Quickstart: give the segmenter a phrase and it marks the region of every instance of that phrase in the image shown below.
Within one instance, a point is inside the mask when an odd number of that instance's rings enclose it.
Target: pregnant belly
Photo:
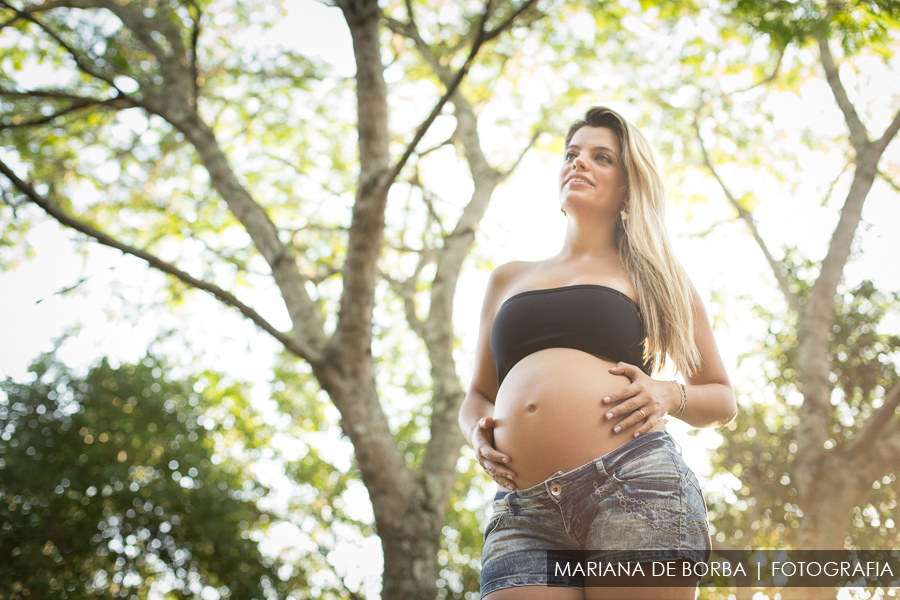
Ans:
[[[604,416],[611,406],[602,404],[602,398],[628,385],[630,381],[627,377],[608,373],[614,363],[577,350],[561,348],[553,348],[534,353],[517,363],[504,380],[495,400],[494,416],[495,422],[494,435],[495,447],[511,457],[509,466],[516,474],[515,483],[518,489],[524,489],[540,483],[558,471],[567,472],[611,451],[633,439],[637,426],[613,434],[613,427],[629,414],[608,421]],[[654,425],[653,430],[665,430],[661,421]]]

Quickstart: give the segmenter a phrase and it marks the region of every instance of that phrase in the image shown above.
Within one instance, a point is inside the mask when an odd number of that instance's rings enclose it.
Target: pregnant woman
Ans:
[[[705,561],[710,547],[706,509],[697,481],[664,428],[667,414],[700,428],[728,424],[737,413],[735,399],[701,299],[673,255],[664,224],[664,187],[650,146],[637,129],[612,110],[596,107],[569,128],[559,180],[559,197],[568,227],[561,252],[545,261],[508,263],[493,271],[484,300],[472,384],[460,412],[460,426],[483,468],[500,486],[485,534],[481,594],[491,600],[630,598],[693,599],[694,588],[591,587],[592,580],[563,582],[563,587],[547,587],[548,550],[587,550],[591,559],[608,563],[646,561],[646,550],[657,550],[654,560]],[[687,384],[653,379],[668,358],[674,362]]]

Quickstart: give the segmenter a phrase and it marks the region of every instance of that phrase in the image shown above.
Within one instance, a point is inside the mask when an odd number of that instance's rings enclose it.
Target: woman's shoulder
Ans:
[[[490,276],[495,279],[502,280],[508,279],[524,273],[534,268],[540,262],[536,261],[510,261],[496,267]]]
[[[509,288],[522,278],[540,268],[547,261],[511,261],[495,268],[491,275],[489,283],[489,289],[501,291],[505,290]]]
[[[484,307],[487,312],[493,314],[499,306],[501,301],[513,287],[539,265],[541,261],[511,261],[495,268],[492,272],[489,279],[485,297],[485,303]]]

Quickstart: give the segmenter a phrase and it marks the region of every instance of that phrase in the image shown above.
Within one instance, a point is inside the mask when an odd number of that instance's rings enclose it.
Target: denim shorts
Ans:
[[[481,596],[503,588],[530,585],[548,585],[547,569],[548,551],[585,551],[592,559],[608,563],[645,562],[649,550],[653,551],[653,560],[686,560],[706,563],[711,548],[706,507],[696,477],[681,457],[680,450],[667,432],[651,431],[598,458],[567,473],[559,472],[533,487],[513,492],[499,491],[493,503],[493,513],[487,526],[482,557]],[[551,585],[579,587],[584,583],[550,581]]]

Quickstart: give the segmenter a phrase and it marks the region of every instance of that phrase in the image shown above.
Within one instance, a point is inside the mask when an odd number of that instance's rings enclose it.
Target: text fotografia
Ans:
[[[685,561],[675,561],[644,563],[616,563],[597,561],[573,562],[567,561],[555,561],[554,566],[556,577],[586,576],[591,577],[643,577],[647,575],[654,577],[671,577],[675,576],[690,577],[718,576],[729,577],[747,577],[747,571],[744,563],[738,563],[712,561],[708,563]],[[877,578],[886,576],[894,577],[893,571],[889,563],[869,562],[865,563],[853,562],[801,562],[772,562],[765,567],[772,578],[801,576],[856,577]],[[757,579],[762,579],[763,564],[756,564]]]
[[[789,550],[699,551],[648,550],[617,553],[598,551],[550,551],[547,557],[547,585],[573,585],[593,587],[621,586],[638,587],[685,587],[704,586],[727,587],[900,587],[900,550],[817,551]]]

